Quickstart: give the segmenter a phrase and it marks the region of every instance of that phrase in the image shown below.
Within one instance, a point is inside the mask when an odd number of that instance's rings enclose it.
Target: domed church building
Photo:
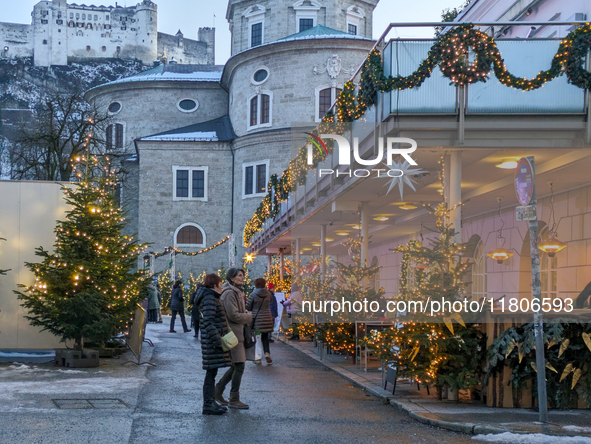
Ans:
[[[372,15],[378,0],[229,0],[226,17],[231,29],[231,57],[224,66],[162,63],[145,72],[96,87],[86,93],[87,100],[98,105],[113,117],[106,134],[108,144],[124,153],[124,166],[128,174],[122,186],[122,197],[133,220],[130,229],[138,233],[140,242],[151,242],[150,252],[162,253],[170,246],[189,253],[197,253],[230,238],[223,244],[203,254],[175,256],[175,268],[184,274],[216,270],[222,262],[241,264],[243,255],[243,229],[267,192],[267,184],[272,173],[280,175],[291,159],[292,123],[318,123],[336,98],[344,83],[351,78],[372,47]],[[155,272],[169,267],[171,255],[155,261]],[[256,273],[262,273],[266,260],[255,264]]]

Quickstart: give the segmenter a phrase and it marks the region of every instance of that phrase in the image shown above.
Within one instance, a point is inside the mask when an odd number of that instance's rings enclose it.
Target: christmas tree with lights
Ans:
[[[366,339],[368,347],[385,350],[385,356],[394,346],[399,350],[392,360],[396,361],[404,376],[416,379],[426,385],[436,385],[439,395],[444,385],[454,389],[465,389],[479,384],[484,358],[486,339],[478,324],[466,323],[459,313],[436,314],[436,315],[408,313],[408,315],[399,317],[402,325],[376,336]],[[403,253],[399,286],[399,300],[421,302],[446,300],[451,302],[463,299],[466,283],[464,279],[468,266],[468,261],[462,261],[460,255],[467,245],[455,242],[455,233],[447,222],[450,212],[445,204],[440,204],[436,208],[426,207],[436,218],[436,227],[435,231],[438,235],[428,247],[417,241],[411,241],[407,244],[397,247],[395,251]]]
[[[371,303],[377,304],[385,292],[382,288],[377,289],[369,284],[372,277],[379,273],[379,265],[369,266],[362,261],[361,254],[362,237],[349,239],[344,245],[348,248],[348,253],[353,263],[347,265],[336,261],[337,275],[334,286],[330,293],[333,300],[342,304],[349,302],[353,308],[355,303],[367,302],[371,307]],[[328,322],[319,327],[319,338],[333,349],[355,354],[355,322],[356,318],[365,320],[372,316],[372,312],[364,310],[355,316],[349,312],[342,312],[330,317]]]
[[[85,341],[102,343],[119,333],[128,331],[133,319],[134,310],[150,279],[147,273],[136,270],[139,254],[147,246],[138,243],[133,237],[122,234],[126,224],[125,213],[116,200],[116,177],[106,156],[102,159],[78,157],[75,171],[79,182],[64,186],[65,199],[70,208],[64,221],[58,221],[55,230],[56,241],[52,252],[42,247],[37,248],[35,254],[41,258],[41,263],[26,263],[26,267],[35,275],[35,282],[32,286],[19,285],[23,290],[15,292],[29,313],[26,317],[33,326],[38,326],[61,338],[61,341],[74,340],[76,350],[82,350]]]

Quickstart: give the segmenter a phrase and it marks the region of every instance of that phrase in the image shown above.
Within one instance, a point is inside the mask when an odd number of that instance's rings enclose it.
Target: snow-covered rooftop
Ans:
[[[237,137],[233,130],[231,122],[227,115],[222,117],[208,121],[147,136],[140,139],[142,141],[173,141],[218,142],[225,142],[233,140]]]
[[[196,132],[192,132],[172,134],[166,134],[150,136],[142,138],[141,140],[146,141],[218,141],[218,137],[216,131],[198,131]]]
[[[157,81],[203,82],[219,82],[222,76],[223,66],[217,65],[193,65],[171,64],[163,64],[146,71],[101,85],[96,88],[108,85],[136,82]]]

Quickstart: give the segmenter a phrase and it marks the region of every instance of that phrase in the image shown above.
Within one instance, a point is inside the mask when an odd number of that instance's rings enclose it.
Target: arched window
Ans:
[[[248,130],[263,126],[271,126],[272,118],[272,93],[268,92],[262,92],[250,97],[248,103]]]
[[[205,234],[202,228],[198,224],[192,223],[185,223],[177,228],[174,234],[174,245],[178,247],[205,247],[206,243],[206,239]]]
[[[316,88],[316,105],[315,118],[317,122],[321,121],[321,120],[326,114],[332,105],[336,100],[342,89],[342,85],[336,86],[337,85],[331,86],[326,85]]]
[[[474,263],[472,267],[472,299],[478,301],[487,296],[487,257],[484,251],[484,246],[482,241],[479,241],[474,253]]]
[[[122,149],[124,145],[124,125],[120,123],[108,125],[106,132],[106,149]]]

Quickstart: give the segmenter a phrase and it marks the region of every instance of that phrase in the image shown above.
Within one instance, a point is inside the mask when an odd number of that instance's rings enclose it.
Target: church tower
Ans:
[[[335,0],[331,1],[311,0],[229,0],[226,17],[229,23],[232,36],[232,55],[250,48],[276,41],[306,31],[317,26],[328,28],[367,38],[372,38],[372,18],[373,12],[379,0]]]

